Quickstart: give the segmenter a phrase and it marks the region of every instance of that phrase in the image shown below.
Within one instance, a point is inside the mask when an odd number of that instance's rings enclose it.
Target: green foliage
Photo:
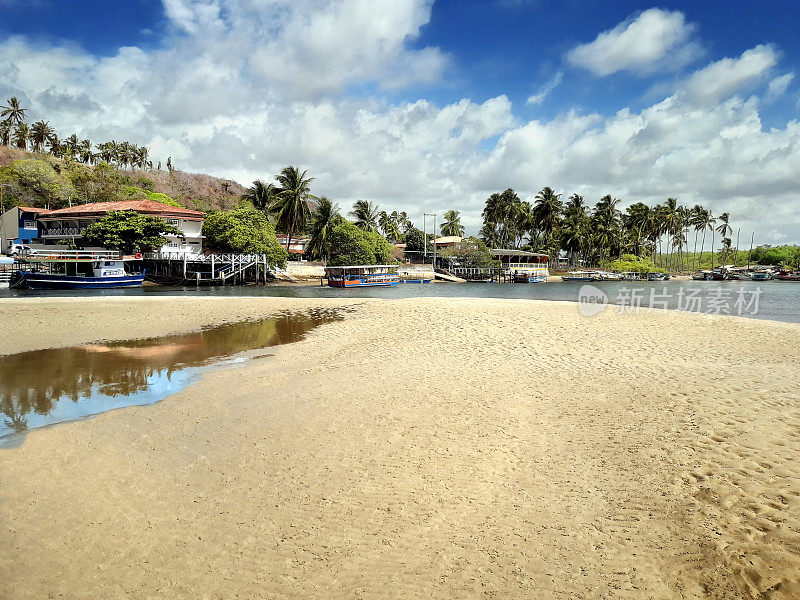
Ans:
[[[800,261],[800,246],[788,245],[775,246],[765,245],[754,248],[752,253],[751,262],[755,264],[768,265],[780,265],[794,268]]]
[[[118,250],[126,254],[150,250],[156,250],[162,247],[167,241],[164,234],[181,235],[180,231],[176,227],[157,217],[147,216],[131,211],[111,211],[104,217],[91,225],[84,231],[83,236],[88,245],[98,245],[106,248]]]
[[[208,215],[203,225],[202,232],[205,237],[205,244],[209,249],[226,252],[255,253],[268,255],[269,264],[285,267],[288,257],[288,252],[278,243],[275,233],[275,229],[262,212],[251,208],[239,208],[229,211],[221,211]]]
[[[439,254],[442,258],[448,259],[459,264],[459,265],[474,268],[487,268],[499,266],[499,261],[493,257],[487,245],[481,240],[475,237],[463,238],[459,244],[442,250]]]
[[[0,182],[11,184],[11,196],[18,199],[19,203],[32,204],[36,206],[47,206],[54,208],[66,205],[67,199],[75,195],[75,190],[68,179],[58,172],[48,161],[39,159],[22,159],[14,161],[9,165],[0,169]]]
[[[340,265],[357,265],[386,264],[392,261],[392,247],[377,231],[361,229],[353,223],[340,218],[332,228],[329,234],[326,244],[326,252],[329,257],[328,264],[333,266]]]
[[[172,206],[183,208],[183,206],[175,200],[165,194],[155,192],[135,186],[129,185],[122,186],[122,191],[126,198],[127,199],[136,199],[149,200]]]
[[[625,254],[620,259],[607,263],[606,269],[617,272],[625,272],[648,273],[659,271],[651,260],[638,257],[631,254]]]
[[[411,227],[406,233],[404,237],[404,242],[406,245],[406,251],[423,252],[424,248],[424,235],[422,231],[415,227]]]

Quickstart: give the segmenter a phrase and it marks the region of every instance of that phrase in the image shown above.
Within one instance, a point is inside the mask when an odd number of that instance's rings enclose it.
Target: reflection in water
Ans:
[[[73,419],[124,406],[155,402],[184,388],[206,367],[220,362],[221,358],[249,350],[298,341],[307,332],[320,324],[340,319],[339,311],[318,310],[305,313],[288,313],[260,321],[229,324],[190,334],[28,352],[0,357],[0,412],[6,417],[0,427],[0,437],[59,422]]]

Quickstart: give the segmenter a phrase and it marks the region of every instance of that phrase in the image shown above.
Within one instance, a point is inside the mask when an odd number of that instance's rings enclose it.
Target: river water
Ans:
[[[0,356],[0,445],[15,445],[26,431],[126,406],[151,404],[182,390],[209,369],[233,365],[266,356],[252,351],[299,340],[309,331],[321,324],[341,319],[340,310],[318,310],[283,314],[262,320],[229,324],[187,334],[129,341],[87,344],[74,347],[43,350]]]
[[[691,281],[659,282],[604,282],[595,285],[608,302],[626,310],[635,310],[637,306],[726,314],[796,323],[800,322],[800,282]],[[394,288],[362,288],[346,290],[313,285],[303,286],[272,285],[262,286],[232,286],[211,288],[151,286],[135,289],[113,290],[87,290],[68,292],[73,296],[149,296],[170,295],[257,296],[323,298],[367,297],[373,298],[445,297],[503,298],[537,299],[579,302],[584,285],[572,282],[557,282],[526,284],[498,284],[480,283],[458,284],[437,282],[432,284],[402,284]],[[1,289],[0,297],[24,297],[65,296],[66,292],[54,292]]]

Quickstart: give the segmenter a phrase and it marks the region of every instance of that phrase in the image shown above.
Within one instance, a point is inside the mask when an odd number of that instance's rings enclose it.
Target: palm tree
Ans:
[[[4,121],[0,121],[0,142],[4,145],[9,145],[10,141],[10,137],[12,132],[12,128],[10,123],[6,120],[2,120]]]
[[[353,210],[348,214],[356,219],[355,224],[359,227],[366,230],[371,229],[377,229],[379,214],[379,209],[372,201],[358,200],[353,204]]]
[[[725,237],[733,231],[729,224],[729,213],[725,212],[720,215],[719,219],[721,223],[717,228],[716,231],[720,233],[720,234],[723,239],[723,248],[724,250],[722,262],[725,263],[727,258],[727,250],[730,246],[729,242],[727,249],[725,246],[725,241],[728,237]]]
[[[699,232],[705,228],[705,223],[706,219],[705,215],[705,211],[701,205],[697,204],[690,210],[689,221],[689,225],[694,228],[695,233],[695,237],[692,267],[694,269],[699,268],[697,253],[697,247]]]
[[[12,135],[12,141],[14,145],[23,150],[27,150],[27,144],[29,139],[30,131],[30,127],[25,123],[23,122],[18,124]]]
[[[0,109],[0,117],[7,121],[12,128],[16,125],[22,124],[25,119],[25,114],[28,109],[21,107],[19,99],[16,97],[12,97],[7,102],[7,104]]]
[[[706,237],[706,232],[710,229],[713,233],[714,227],[716,221],[712,214],[710,210],[703,210],[703,223],[702,227],[703,231],[703,235],[701,244],[701,248],[698,266],[699,267],[701,263],[704,250],[704,246]],[[712,256],[713,254],[713,244],[712,246]]]
[[[49,153],[54,156],[59,156],[61,145],[60,139],[57,134],[53,132],[46,142],[49,147]]]
[[[315,179],[307,177],[307,170],[301,171],[293,166],[286,166],[276,178],[279,185],[279,189],[274,207],[277,218],[278,227],[287,232],[286,249],[288,253],[292,235],[297,231],[301,231],[305,228],[311,212],[308,205],[309,201],[314,201],[318,199],[310,193],[310,183]]]
[[[398,226],[402,229],[403,233],[408,233],[413,227],[413,223],[409,219],[406,212],[403,211],[398,214],[397,218],[397,222]]]
[[[463,236],[465,229],[460,220],[460,212],[455,210],[450,210],[444,213],[444,222],[441,226],[441,232],[443,236]]]
[[[601,261],[612,256],[613,254],[617,254],[620,247],[620,236],[621,230],[619,220],[619,210],[615,207],[619,204],[620,200],[613,198],[609,195],[606,195],[596,204],[593,213],[591,223],[594,234],[594,239],[598,247],[599,257]]]
[[[627,235],[628,249],[634,254],[638,256],[642,256],[643,245],[642,243],[647,234],[647,230],[650,222],[650,207],[640,201],[629,206],[622,218],[623,224]]]
[[[34,152],[41,152],[45,144],[54,133],[54,129],[50,126],[49,122],[41,120],[32,125],[30,129],[30,139]]]
[[[563,204],[560,199],[561,194],[556,194],[552,188],[548,187],[544,187],[535,197],[535,203],[531,212],[532,221],[540,232],[541,231],[545,240],[545,246],[551,256],[554,254],[557,256],[560,249],[554,245],[557,240],[553,234],[561,222],[561,215]]]
[[[312,217],[310,229],[310,238],[308,246],[308,251],[311,257],[315,259],[327,258],[326,253],[326,245],[330,232],[337,220],[341,219],[338,204],[334,204],[328,197],[323,196],[319,198],[317,206]]]
[[[266,214],[270,212],[276,200],[279,190],[274,184],[265,182],[259,179],[254,181],[252,185],[242,196],[245,199],[250,201],[256,209]]]

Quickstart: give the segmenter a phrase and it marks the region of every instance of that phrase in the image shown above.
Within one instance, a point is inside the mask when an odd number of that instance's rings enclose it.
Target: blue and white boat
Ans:
[[[124,256],[117,251],[97,250],[63,250],[29,249],[16,258],[20,265],[17,280],[12,284],[16,287],[26,287],[32,289],[80,289],[141,287],[146,273],[141,267],[142,255]]]

